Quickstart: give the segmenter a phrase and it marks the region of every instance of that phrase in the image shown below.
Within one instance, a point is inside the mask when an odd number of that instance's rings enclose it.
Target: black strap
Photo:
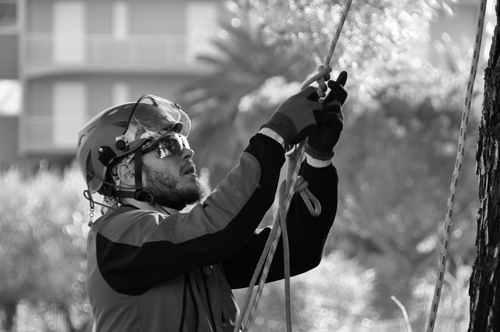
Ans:
[[[163,199],[159,200],[155,198],[154,197],[147,189],[148,188],[143,188],[142,191],[144,194],[148,194],[152,196],[154,200],[153,201],[153,202],[161,205],[162,206],[178,210],[179,211],[185,208],[186,204],[178,202],[174,202],[169,200]],[[135,199],[139,201],[146,201],[149,203],[149,199],[142,199],[143,197],[142,196],[137,194],[138,189],[135,191],[123,191],[125,190],[115,192],[115,196],[117,197],[124,198],[130,198]]]
[[[139,210],[139,208],[131,204],[123,204],[119,207],[129,207],[134,209]]]
[[[216,326],[212,308],[210,298],[208,287],[205,274],[204,268],[202,268],[201,271],[202,277],[204,284],[205,291],[207,299],[209,310],[212,323],[212,327],[214,331],[216,330]],[[210,268],[212,267],[208,267],[206,268]]]
[[[187,291],[188,277],[186,273],[184,280],[183,300],[182,311],[180,324],[179,328],[179,332],[182,332],[185,319],[186,307],[186,299]]]
[[[155,198],[155,203],[165,207],[172,208],[179,211],[183,210],[187,205],[183,203],[171,201],[166,199],[159,199]]]
[[[142,182],[142,150],[143,149],[139,148],[135,150],[134,162],[135,168],[135,191],[119,191],[115,192],[115,197],[126,198],[132,198],[139,201],[144,201],[152,205],[156,203],[162,206],[175,209],[180,211],[186,207],[186,204],[180,202],[176,202],[165,199],[156,199],[152,191],[147,188],[144,188]]]
[[[188,285],[191,296],[195,310],[196,320],[195,331],[198,331],[199,325],[199,311],[197,302],[194,294],[189,276],[189,274],[187,274]]]
[[[142,179],[142,150],[140,147],[135,150],[134,162],[135,166],[135,185],[137,188],[135,192],[135,199],[141,201],[145,201],[151,204],[155,203],[154,202],[154,195],[149,191],[143,190]]]

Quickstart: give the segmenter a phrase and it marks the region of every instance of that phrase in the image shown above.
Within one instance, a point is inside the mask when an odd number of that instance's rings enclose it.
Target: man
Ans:
[[[107,331],[233,331],[238,311],[231,289],[247,287],[265,245],[270,229],[256,230],[265,213],[273,203],[286,148],[308,137],[307,158],[302,165],[300,174],[308,183],[308,188],[321,203],[322,209],[319,217],[312,217],[299,194],[293,197],[287,217],[290,251],[291,274],[296,275],[312,269],[319,264],[327,237],[335,216],[337,205],[337,173],[331,161],[343,124],[340,102],[332,91],[324,101],[319,101],[313,87],[308,87],[281,104],[271,118],[251,140],[241,156],[239,163],[208,197],[199,182],[187,139],[191,125],[189,118],[178,105],[156,96],[145,95],[138,102],[119,105],[105,110],[89,122],[79,133],[77,159],[88,186],[86,196],[94,207],[93,192],[105,196],[104,205],[111,205],[111,210],[93,223],[88,236],[88,295],[96,321],[97,332]],[[283,253],[280,245],[268,274],[267,282],[283,279]],[[344,90],[334,81],[329,81],[330,88]],[[188,204],[196,204],[187,212],[180,212]]]

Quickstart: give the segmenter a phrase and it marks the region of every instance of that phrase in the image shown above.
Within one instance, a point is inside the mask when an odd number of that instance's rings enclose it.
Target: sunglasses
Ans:
[[[156,157],[160,159],[170,156],[175,155],[181,155],[184,148],[190,148],[189,144],[187,140],[183,135],[171,132],[167,134],[163,137],[149,146],[143,149],[143,154],[153,151]]]

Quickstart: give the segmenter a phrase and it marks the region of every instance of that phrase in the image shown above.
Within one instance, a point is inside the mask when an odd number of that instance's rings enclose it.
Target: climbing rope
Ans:
[[[444,229],[442,248],[439,261],[436,286],[432,303],[430,315],[426,332],[432,332],[435,324],[443,282],[448,253],[450,235],[453,210],[456,190],[458,183],[459,176],[461,171],[466,139],[466,135],[471,103],[472,95],[479,59],[487,0],[482,0],[480,7],[480,11],[478,20],[475,45],[467,88],[460,131],[457,155],[448,198]]]
[[[302,89],[304,89],[312,83],[316,81],[323,82],[325,73],[322,71],[325,70],[330,73],[331,69],[329,65],[331,60],[332,55],[337,43],[348,13],[352,4],[352,0],[348,0],[343,12],[335,35],[331,43],[329,51],[325,59],[324,66],[320,67],[319,72],[308,80],[302,85]],[[320,97],[324,94],[325,89],[326,91],[326,86],[322,86],[323,88],[322,90],[318,88],[318,93]]]
[[[292,331],[291,323],[290,292],[290,275],[288,238],[286,228],[286,218],[290,204],[295,192],[299,192],[312,215],[319,215],[320,211],[320,207],[319,203],[304,185],[301,178],[298,177],[299,170],[305,155],[305,145],[302,141],[288,154],[288,168],[287,179],[282,184],[280,188],[280,195],[279,210],[266,244],[248,288],[242,312],[238,318],[235,327],[234,332],[239,332],[241,327],[244,332],[247,332],[254,319],[254,315],[258,305],[272,260],[281,236],[283,237],[284,265],[286,320],[286,331]],[[351,5],[352,0],[348,0],[343,12],[340,22],[326,58],[324,65],[319,67],[319,72],[303,84],[302,89],[306,88],[312,83],[316,81],[320,85],[317,90],[318,96],[323,97],[325,94],[326,86],[324,83],[324,76],[331,72],[330,61]],[[259,273],[261,276],[257,290],[254,295],[253,289]],[[248,306],[253,299],[252,306]],[[242,322],[246,318],[246,323]],[[311,200],[313,204],[309,204]]]
[[[283,239],[284,262],[286,315],[287,331],[291,331],[290,284],[289,252],[287,231],[286,226],[286,217],[289,206],[286,201],[290,201],[295,192],[299,193],[313,216],[319,216],[321,209],[320,203],[310,192],[307,188],[307,182],[302,177],[298,177],[298,172],[294,169],[299,168],[304,156],[304,150],[295,149],[289,156],[287,179],[281,183],[279,194],[279,210],[264,249],[251,280],[245,299],[245,304],[242,311],[244,314],[239,316],[236,324],[235,331],[239,331],[240,325],[243,331],[247,332],[253,320],[272,261],[275,252],[281,235]],[[257,291],[253,294],[252,290],[262,269],[262,272]],[[293,190],[292,193],[285,194],[288,190]],[[248,307],[253,298],[252,307]],[[245,317],[247,322],[241,323]]]

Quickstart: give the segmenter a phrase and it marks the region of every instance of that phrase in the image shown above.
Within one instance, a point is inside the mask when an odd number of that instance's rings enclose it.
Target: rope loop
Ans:
[[[308,209],[311,215],[315,217],[319,216],[321,213],[321,205],[318,199],[312,194],[308,188],[308,183],[302,176],[298,176],[296,182],[294,190],[295,193],[299,193]],[[282,206],[282,201],[280,198],[280,205]],[[281,198],[281,190],[280,192],[280,196]]]
[[[302,86],[301,90],[305,89],[306,88],[311,84],[314,82],[317,82],[319,86],[317,88],[317,93],[320,98],[325,97],[326,95],[327,86],[325,82],[325,77],[328,77],[330,72],[332,71],[332,67],[328,65],[320,65],[318,68],[318,73],[313,76],[306,81]]]

